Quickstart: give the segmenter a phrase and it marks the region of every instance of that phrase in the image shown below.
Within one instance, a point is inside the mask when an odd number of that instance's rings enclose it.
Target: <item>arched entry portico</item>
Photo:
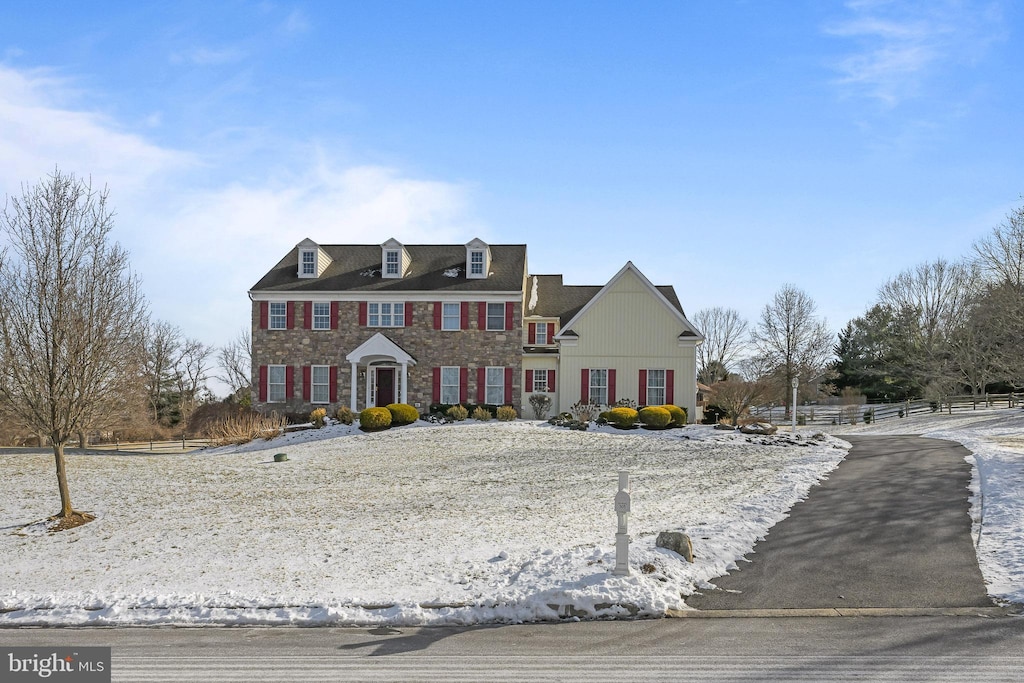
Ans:
[[[382,333],[377,333],[346,356],[346,360],[351,364],[351,380],[350,409],[355,412],[359,410],[359,368],[366,368],[362,405],[367,407],[380,403],[375,394],[377,389],[389,394],[383,401],[408,403],[408,367],[416,364],[416,360],[397,344]]]

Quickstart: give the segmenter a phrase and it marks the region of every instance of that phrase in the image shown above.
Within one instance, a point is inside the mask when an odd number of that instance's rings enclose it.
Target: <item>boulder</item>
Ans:
[[[740,428],[740,431],[745,434],[766,435],[774,435],[777,431],[777,427],[768,423],[756,422],[744,425]]]
[[[688,562],[693,563],[693,552],[691,540],[688,535],[680,532],[671,532],[665,531],[659,533],[656,540],[656,547],[663,548],[673,551],[685,558]]]
[[[714,429],[718,430],[729,431],[734,431],[735,427],[734,426],[722,423],[714,425]]]

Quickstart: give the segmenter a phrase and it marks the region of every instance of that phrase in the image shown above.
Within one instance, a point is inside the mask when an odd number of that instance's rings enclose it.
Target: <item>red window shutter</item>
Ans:
[[[332,403],[338,401],[338,366],[331,366],[329,370],[329,398]]]
[[[666,370],[666,404],[674,404],[674,370],[668,369],[670,370]]]
[[[581,369],[581,381],[580,388],[581,400],[584,404],[589,402],[589,369]]]
[[[302,396],[304,401],[311,401],[311,366],[303,366],[302,370],[303,372],[303,377],[302,381],[303,383]]]
[[[637,401],[639,405],[646,405],[647,395],[647,370],[642,368],[639,372],[638,393],[638,397]]]
[[[312,329],[312,302],[306,301],[308,302],[304,302],[303,309],[303,325],[304,329]]]
[[[358,319],[359,325],[363,327],[367,326],[367,302],[359,302]]]
[[[442,330],[442,320],[443,302],[435,302],[433,314],[434,314],[434,330]]]
[[[412,325],[413,321],[414,306],[412,302],[405,302],[403,306],[404,316],[404,326],[408,327]]]
[[[533,392],[534,382],[534,370],[526,370],[525,377],[525,384],[524,391],[531,393]]]
[[[529,323],[528,328],[528,344],[532,345],[536,344],[536,323]]]
[[[291,399],[294,395],[294,367],[290,365],[286,367],[286,375],[285,398],[286,400]]]
[[[260,329],[268,329],[268,320],[269,316],[268,309],[268,302],[264,301],[259,303],[260,317]]]
[[[557,391],[557,387],[555,377],[555,370],[548,370],[548,379],[547,388],[551,391]]]
[[[338,329],[339,313],[339,302],[333,301],[330,305],[330,311],[331,321],[330,323],[332,331]]]
[[[433,367],[433,374],[432,397],[432,403],[439,403],[441,396],[441,367]]]
[[[511,405],[513,400],[513,375],[514,369],[511,367],[506,367],[504,371],[504,403],[507,405]]]
[[[469,329],[469,302],[461,302],[460,311],[460,329],[465,330]]]
[[[512,302],[506,302],[505,309],[505,330],[510,331],[514,329],[514,308],[515,304]]]
[[[615,404],[616,400],[616,370],[612,369],[608,369],[608,401],[609,405]]]
[[[486,368],[482,367],[477,369],[477,403],[480,404],[484,403],[486,399]]]
[[[554,323],[549,322],[547,326],[547,336],[546,343],[551,345],[553,341],[554,329]]]
[[[486,302],[478,302],[478,329],[482,330],[486,330],[487,310],[487,306]]]
[[[286,325],[287,329],[294,329],[295,307],[293,302],[289,301],[286,305]]]
[[[466,403],[468,398],[468,367],[460,367],[460,382],[459,397],[460,403]]]
[[[268,367],[262,364],[259,368],[259,402],[267,402],[268,386]]]

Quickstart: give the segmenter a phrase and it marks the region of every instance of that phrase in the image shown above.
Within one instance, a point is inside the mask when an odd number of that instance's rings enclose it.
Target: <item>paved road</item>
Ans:
[[[855,617],[843,618],[668,619],[626,622],[596,622],[453,628],[296,628],[0,629],[0,645],[111,645],[113,681],[616,681],[1020,681],[1024,665],[1024,617]]]
[[[853,446],[844,462],[821,485],[813,487],[807,499],[794,506],[789,517],[775,526],[736,572],[713,581],[720,589],[686,599],[688,604],[702,610],[723,610],[792,608],[910,608],[991,607],[974,549],[968,503],[970,466],[963,458],[970,453],[960,444],[913,436],[844,436]]]

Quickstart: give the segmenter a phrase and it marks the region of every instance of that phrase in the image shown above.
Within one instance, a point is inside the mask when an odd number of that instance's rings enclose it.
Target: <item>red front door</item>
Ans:
[[[376,368],[376,397],[375,406],[382,407],[395,403],[395,368]]]

